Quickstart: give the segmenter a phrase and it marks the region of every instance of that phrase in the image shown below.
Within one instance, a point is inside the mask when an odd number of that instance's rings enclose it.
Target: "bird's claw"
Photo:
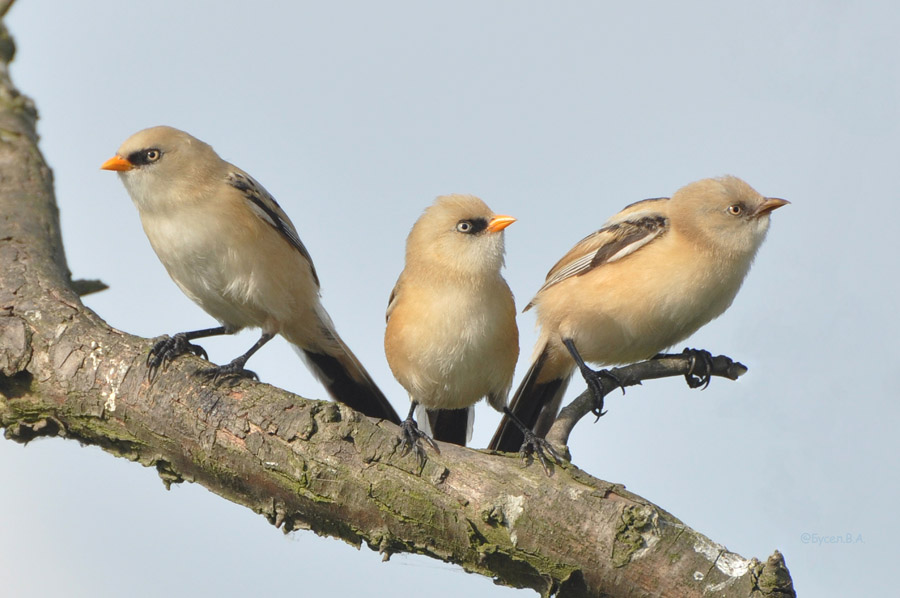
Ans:
[[[413,419],[405,419],[401,424],[401,435],[400,437],[401,457],[404,457],[411,452],[415,454],[419,467],[423,467],[426,459],[426,453],[419,441],[424,440],[427,444],[433,448],[436,453],[440,454],[440,450],[433,439],[419,429],[416,423]]]
[[[156,342],[149,352],[147,357],[146,364],[148,371],[148,381],[152,383],[161,368],[164,371],[173,360],[182,355],[189,353],[204,359],[208,359],[207,353],[201,346],[190,343],[187,337],[184,333],[179,333],[170,337],[166,337]]]
[[[259,377],[254,371],[248,370],[243,367],[244,361],[236,360],[224,365],[200,369],[197,373],[208,381],[217,386],[223,383],[233,386],[243,379],[250,379],[259,382]]]
[[[711,371],[713,366],[711,353],[705,350],[685,348],[681,354],[690,359],[690,371],[684,376],[688,386],[693,389],[698,388],[705,389],[710,384],[711,378]]]
[[[561,464],[564,460],[549,442],[533,433],[533,432],[527,429],[524,433],[525,437],[520,449],[519,453],[526,465],[530,456],[536,455],[547,477],[553,474],[546,454],[549,454],[557,464]]]
[[[607,413],[603,410],[605,393],[603,380],[606,379],[612,383],[611,390],[617,387],[622,389],[623,394],[625,394],[625,390],[620,380],[613,374],[607,370],[594,370],[586,367],[581,371],[594,400],[594,404],[591,411],[596,417],[595,424],[598,419]]]

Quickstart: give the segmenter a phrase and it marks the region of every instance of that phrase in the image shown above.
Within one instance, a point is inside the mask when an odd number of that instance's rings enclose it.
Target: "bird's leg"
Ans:
[[[606,413],[603,409],[605,392],[604,393],[603,380],[605,379],[612,383],[610,391],[617,387],[621,388],[624,395],[625,390],[619,379],[607,370],[594,370],[587,366],[571,339],[564,339],[563,343],[578,366],[581,373],[594,399],[595,404],[591,412],[596,415],[597,419]]]
[[[206,378],[216,384],[226,380],[233,384],[242,378],[249,378],[259,381],[258,375],[254,372],[243,368],[251,356],[274,337],[274,333],[265,332],[255,344],[245,353],[225,365],[201,369],[198,373]]]
[[[686,348],[682,351],[682,355],[688,357],[691,362],[690,371],[684,376],[689,387],[693,389],[698,388],[705,389],[711,382],[712,357],[711,353],[705,350]]]
[[[419,442],[420,438],[428,444],[440,455],[440,450],[433,440],[419,429],[417,424],[413,418],[418,402],[412,401],[410,409],[406,419],[401,422],[401,435],[400,440],[401,452],[401,456],[405,456],[412,451],[415,455],[420,468],[424,465],[426,454]]]
[[[149,352],[146,362],[148,369],[148,381],[152,383],[161,367],[164,371],[169,363],[183,354],[190,353],[208,360],[207,354],[202,347],[190,343],[191,340],[219,335],[230,334],[224,325],[219,327],[179,333],[156,342]]]
[[[537,456],[545,473],[549,476],[551,472],[545,452],[549,454],[557,463],[562,463],[564,460],[553,447],[549,442],[537,435],[514,414],[506,405],[503,410],[504,414],[517,426],[524,437],[519,453],[525,461],[531,453]]]

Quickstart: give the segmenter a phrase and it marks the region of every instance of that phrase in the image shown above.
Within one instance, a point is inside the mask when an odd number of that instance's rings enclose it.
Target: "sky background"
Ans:
[[[716,378],[706,391],[690,391],[681,379],[656,380],[607,400],[608,415],[595,425],[587,418],[575,429],[570,444],[576,465],[647,498],[734,552],[762,559],[781,549],[800,596],[881,595],[896,585],[898,406],[898,169],[900,138],[900,4],[893,2],[534,2],[525,0],[432,2],[240,2],[234,1],[68,2],[18,2],[5,20],[19,47],[11,72],[16,86],[38,103],[42,151],[54,171],[69,266],[76,278],[101,278],[111,288],[84,301],[116,328],[147,337],[215,325],[168,278],[142,233],[136,211],[117,177],[98,168],[136,130],[163,123],[189,131],[259,180],[289,213],[318,268],[325,305],[341,333],[401,413],[409,401],[390,373],[383,352],[384,308],[403,261],[405,236],[420,212],[441,193],[476,193],[496,211],[520,219],[506,231],[507,279],[522,308],[559,257],[628,202],[668,195],[692,180],[725,174],[741,176],[763,194],[792,201],[774,214],[769,236],[732,308],[685,343],[734,357],[751,369],[738,383]],[[324,595],[392,596],[425,586],[432,597],[535,595],[529,590],[513,591],[435,560],[397,555],[385,564],[377,553],[304,532],[284,536],[261,517],[188,483],[165,490],[155,471],[63,439],[39,440],[26,447],[0,439],[0,577],[7,596]],[[265,381],[316,399],[326,395],[280,338],[255,355],[249,365]],[[256,341],[256,331],[203,342],[214,362],[225,363]],[[533,311],[520,316],[521,356],[515,384],[527,367],[535,337]],[[472,445],[485,447],[500,417],[480,403]],[[850,535],[853,543],[821,544],[815,538]]]

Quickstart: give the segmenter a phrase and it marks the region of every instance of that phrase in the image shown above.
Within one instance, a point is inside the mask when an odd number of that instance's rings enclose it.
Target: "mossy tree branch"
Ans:
[[[764,563],[733,554],[681,523],[669,513],[619,486],[598,480],[570,465],[558,466],[550,478],[538,467],[523,467],[517,458],[445,445],[419,469],[413,456],[400,457],[397,450],[397,428],[332,403],[306,400],[268,385],[248,382],[224,390],[206,386],[191,374],[205,362],[191,356],[178,359],[149,386],[144,361],[150,342],[112,328],[81,303],[66,268],[50,171],[38,150],[33,105],[13,87],[6,69],[14,51],[5,29],[0,32],[0,424],[9,440],[26,442],[38,436],[59,436],[102,447],[108,452],[156,468],[166,484],[194,481],[220,496],[256,511],[286,531],[305,529],[390,553],[419,553],[462,565],[466,570],[495,578],[498,583],[568,596],[702,595],[733,596],[793,596],[790,577],[777,551]]]

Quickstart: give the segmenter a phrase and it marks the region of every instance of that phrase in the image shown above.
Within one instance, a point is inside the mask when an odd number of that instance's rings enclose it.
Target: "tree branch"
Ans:
[[[364,543],[388,556],[396,552],[420,553],[453,563],[507,585],[567,596],[703,595],[732,596],[793,596],[790,577],[777,551],[764,563],[738,556],[692,530],[664,510],[614,484],[598,480],[570,465],[560,466],[549,479],[539,467],[522,467],[517,458],[445,445],[419,469],[413,456],[399,457],[396,425],[371,420],[335,403],[306,400],[264,384],[248,382],[223,390],[205,385],[192,373],[206,362],[191,356],[179,358],[150,386],[143,363],[150,343],[112,328],[82,304],[71,283],[63,253],[51,174],[36,145],[34,106],[12,87],[6,68],[14,49],[5,29],[0,30],[0,424],[7,438],[24,443],[38,436],[63,436],[155,468],[166,484],[191,481],[260,514],[286,531],[306,529],[359,545]]]
[[[691,374],[694,363],[689,357],[675,354],[659,356],[653,359],[621,367],[607,370],[620,382],[620,386],[615,386],[605,390],[604,396],[617,389],[640,384],[644,380]],[[594,399],[591,390],[587,389],[567,406],[562,409],[547,434],[546,439],[554,445],[561,448],[567,446],[569,435],[576,424],[594,408]],[[712,358],[709,375],[736,380],[748,371],[745,365],[721,355]]]

